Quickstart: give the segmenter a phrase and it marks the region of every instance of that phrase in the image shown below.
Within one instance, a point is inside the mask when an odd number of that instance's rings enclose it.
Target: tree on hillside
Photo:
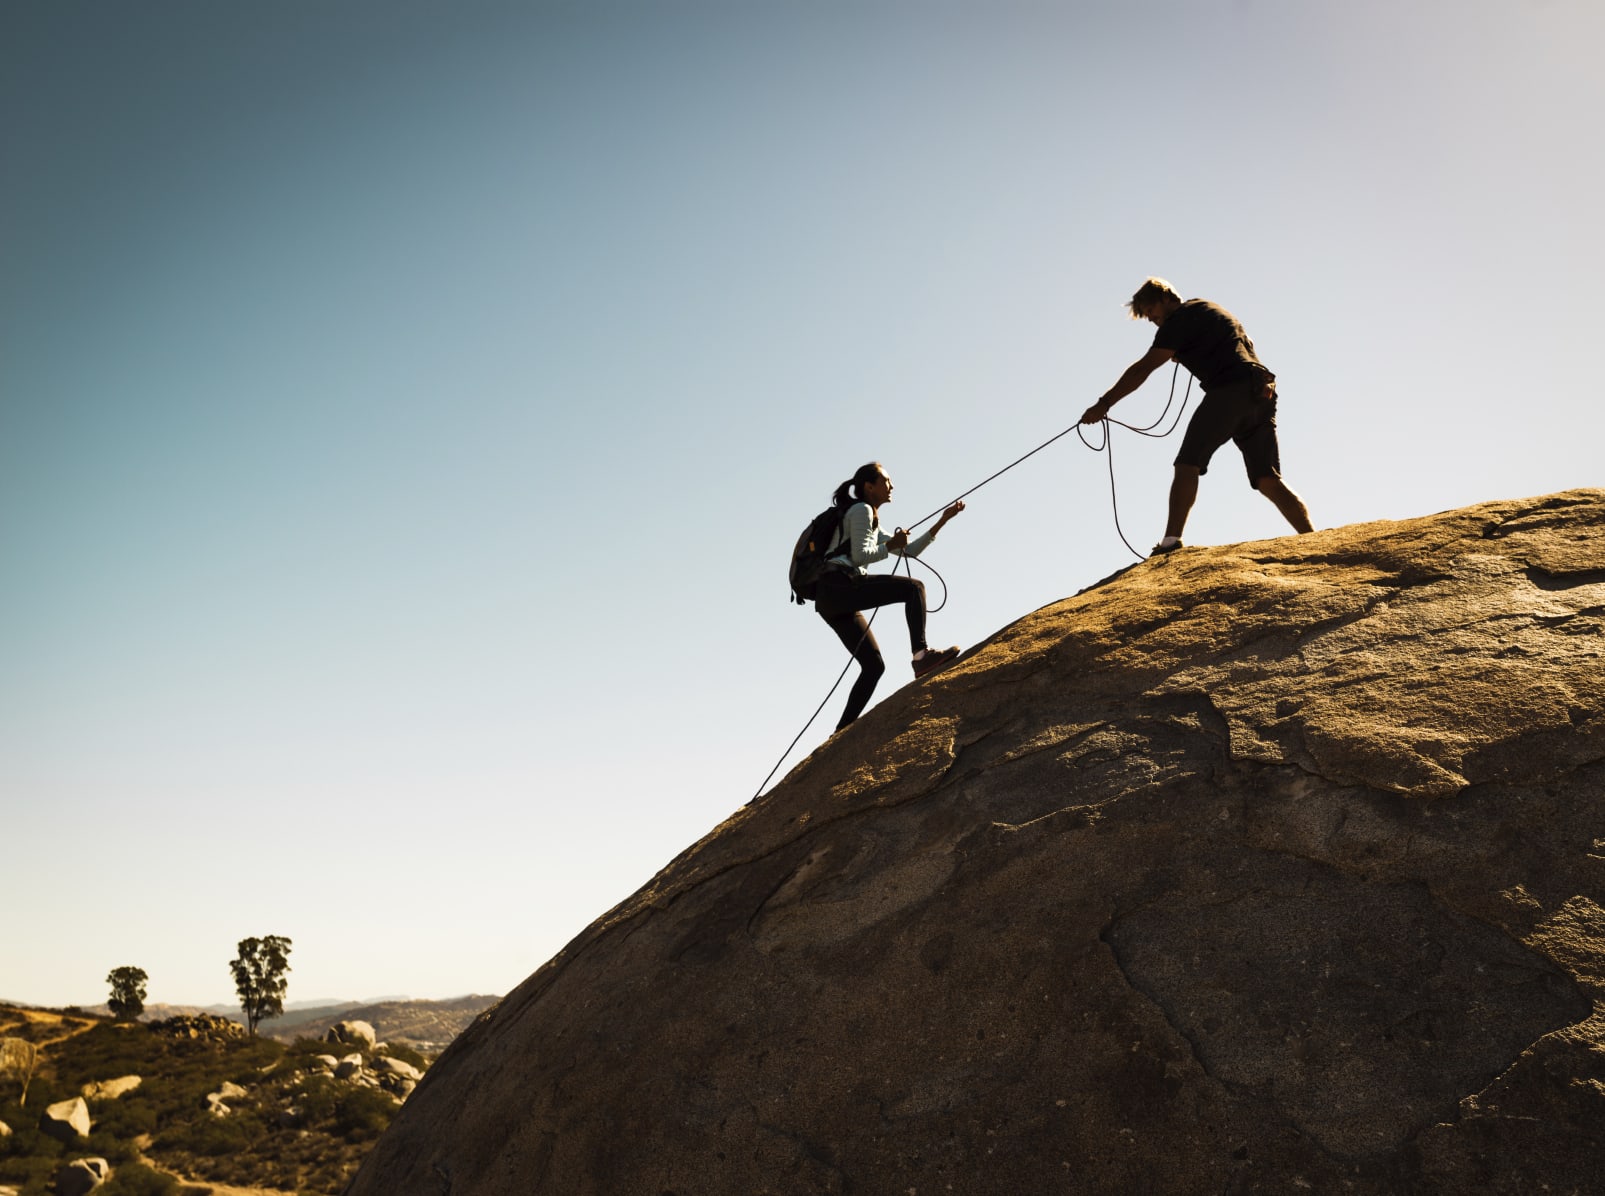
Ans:
[[[257,1023],[263,1019],[282,1015],[284,997],[287,987],[285,975],[290,969],[288,960],[292,940],[284,936],[270,935],[260,939],[253,937],[238,942],[238,956],[230,964],[250,1034],[254,1037]]]
[[[27,1091],[36,1070],[38,1062],[38,1051],[34,1043],[20,1038],[8,1037],[0,1040],[0,1076],[8,1077],[20,1083],[22,1090],[18,1105],[25,1105]]]
[[[148,976],[143,969],[130,966],[116,967],[108,974],[107,981],[112,988],[108,1006],[113,1015],[119,1020],[137,1020],[143,1012]]]

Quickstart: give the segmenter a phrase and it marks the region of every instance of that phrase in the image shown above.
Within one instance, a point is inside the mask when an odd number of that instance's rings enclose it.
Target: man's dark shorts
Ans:
[[[1255,381],[1221,386],[1206,394],[1190,421],[1174,464],[1195,466],[1204,474],[1214,453],[1230,439],[1241,450],[1251,487],[1266,476],[1280,476],[1280,464],[1275,422],[1276,398],[1262,398],[1263,383]]]

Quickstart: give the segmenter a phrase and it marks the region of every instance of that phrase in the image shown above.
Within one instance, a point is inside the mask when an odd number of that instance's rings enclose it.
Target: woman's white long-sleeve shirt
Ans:
[[[877,525],[873,509],[866,503],[859,502],[848,509],[836,534],[832,540],[827,556],[837,567],[849,567],[850,556],[850,571],[866,576],[869,564],[886,559],[891,553],[888,544],[892,537]],[[935,539],[933,530],[912,539],[900,556],[917,557]],[[836,555],[845,546],[849,552],[841,556]]]

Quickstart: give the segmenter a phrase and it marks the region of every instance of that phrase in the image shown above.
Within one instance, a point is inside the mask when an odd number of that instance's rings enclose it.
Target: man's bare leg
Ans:
[[[1281,514],[1298,533],[1303,534],[1314,530],[1306,507],[1302,499],[1286,485],[1279,476],[1272,474],[1258,480],[1255,487],[1275,505]]]
[[[1175,468],[1174,477],[1169,496],[1168,516],[1165,535],[1167,539],[1180,539],[1186,522],[1197,495],[1200,471],[1197,467],[1177,464]]]

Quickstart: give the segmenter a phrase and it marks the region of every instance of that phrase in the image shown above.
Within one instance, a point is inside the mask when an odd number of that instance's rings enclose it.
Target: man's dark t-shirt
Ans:
[[[1156,332],[1152,347],[1170,350],[1176,359],[1197,378],[1205,391],[1236,382],[1270,380],[1274,377],[1258,360],[1252,342],[1234,316],[1218,305],[1202,299],[1192,299],[1184,302],[1170,314]]]

